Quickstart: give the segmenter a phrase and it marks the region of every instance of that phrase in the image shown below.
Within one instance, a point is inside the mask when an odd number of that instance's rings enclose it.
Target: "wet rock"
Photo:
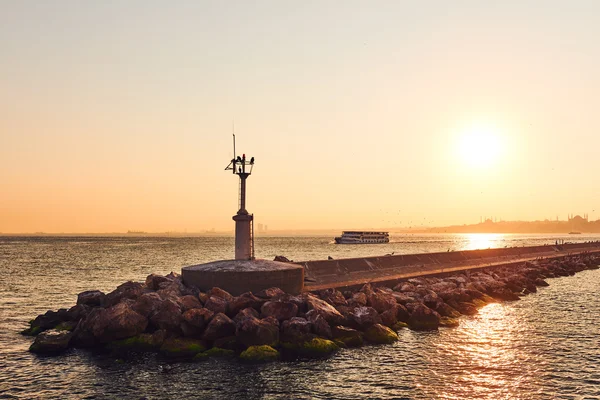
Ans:
[[[234,335],[236,330],[236,326],[234,322],[228,317],[223,313],[217,313],[212,319],[206,328],[203,335],[203,340],[214,341],[220,338]]]
[[[272,316],[281,321],[290,319],[297,316],[298,308],[296,304],[290,302],[276,301],[267,301],[261,308],[261,315],[264,317]]]
[[[46,330],[53,328],[62,322],[70,320],[69,312],[65,308],[57,311],[53,311],[49,310],[44,314],[37,316],[34,320],[30,322],[30,327],[21,332],[21,334],[29,336],[34,336]]]
[[[234,316],[238,314],[242,310],[248,308],[253,308],[258,311],[264,303],[264,300],[257,297],[250,292],[246,292],[234,298],[229,304],[229,313]]]
[[[438,303],[436,308],[434,310],[440,314],[440,316],[452,318],[456,318],[460,317],[461,313],[456,310],[446,303],[442,302]]]
[[[267,345],[263,345],[259,346],[250,346],[244,351],[240,354],[240,359],[250,362],[265,362],[274,361],[279,359],[279,352],[272,347]]]
[[[155,292],[147,293],[140,296],[131,307],[135,311],[147,318],[151,317],[158,311],[160,307],[164,300]]]
[[[194,339],[186,338],[166,338],[160,348],[160,353],[166,356],[171,357],[192,357],[199,353],[204,352],[206,348],[202,341]]]
[[[162,283],[167,282],[171,282],[171,279],[168,278],[164,276],[153,274],[149,274],[151,275],[148,275],[145,281],[145,285],[150,289],[154,291],[159,290],[159,285]]]
[[[412,330],[437,330],[439,325],[440,317],[438,313],[422,304],[416,304],[413,308],[411,312],[410,316],[407,322]]]
[[[295,349],[304,357],[317,358],[324,357],[336,352],[339,350],[339,346],[332,341],[327,339],[319,338],[314,338],[309,341],[305,342],[300,346]]]
[[[273,317],[268,317],[261,320],[252,316],[251,316],[240,319],[242,320],[236,323],[236,335],[237,341],[246,346],[263,345],[276,346],[279,341],[279,325],[277,320]]]
[[[158,350],[162,345],[166,337],[167,332],[163,330],[158,330],[153,333],[143,333],[136,336],[116,341],[109,343],[107,347],[111,350],[120,352],[135,351],[151,351]]]
[[[197,297],[192,295],[186,295],[178,299],[178,303],[180,306],[182,311],[186,312],[185,311],[196,308],[202,308],[202,305]]]
[[[445,317],[441,316],[439,326],[444,327],[455,327],[459,326],[459,321],[457,318]]]
[[[453,304],[453,308],[454,308],[462,314],[465,315],[474,315],[478,313],[478,311],[475,305],[471,302],[458,302],[455,304]]]
[[[205,308],[210,310],[216,313],[220,313],[227,314],[228,310],[228,301],[224,299],[221,297],[211,296],[206,302],[204,305]]]
[[[34,341],[28,350],[35,353],[49,354],[52,353],[59,353],[67,349],[73,335],[71,332],[67,331],[48,330],[37,335]]]
[[[338,340],[345,344],[348,347],[359,347],[363,345],[363,337],[362,333],[354,329],[342,326],[336,326],[332,328],[332,337],[336,340]]]
[[[102,292],[98,290],[94,290],[90,291],[85,291],[78,294],[77,301],[77,305],[86,305],[92,307],[99,307],[103,305],[106,295]]]
[[[104,343],[137,335],[143,332],[146,328],[148,324],[148,319],[133,310],[125,303],[121,303],[101,311],[97,317],[92,328],[93,335],[99,342]]]
[[[353,310],[351,315],[351,319],[356,326],[363,330],[375,324],[379,324],[382,322],[379,314],[374,308],[370,307],[358,307]]]
[[[398,336],[396,332],[387,327],[380,324],[376,324],[371,326],[366,330],[364,334],[364,338],[368,341],[375,344],[389,344],[394,342],[398,340]]]
[[[306,297],[306,301],[309,310],[315,310],[315,312],[323,316],[324,319],[331,325],[338,325],[345,319],[337,310],[337,309],[328,303],[312,295],[308,294]]]
[[[181,323],[183,319],[180,306],[174,301],[168,298],[161,303],[157,311],[150,319],[151,324],[158,329],[164,329],[171,332],[179,332]]]
[[[196,354],[194,357],[194,361],[201,361],[210,358],[231,358],[236,354],[233,350],[216,347],[214,347],[201,353]]]
[[[104,312],[106,309],[98,308],[93,308],[86,317],[80,320],[78,324],[73,333],[72,343],[77,347],[92,347],[98,344],[98,342],[94,335],[93,330],[94,325],[100,314]]]

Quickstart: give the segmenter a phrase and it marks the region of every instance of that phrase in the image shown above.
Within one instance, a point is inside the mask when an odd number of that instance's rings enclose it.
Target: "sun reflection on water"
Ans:
[[[453,395],[444,396],[444,398],[456,398],[457,388],[463,388],[471,394],[477,393],[477,398],[501,398],[514,392],[515,385],[520,386],[523,376],[519,376],[519,364],[523,361],[514,347],[515,337],[518,333],[518,325],[506,304],[493,303],[487,305],[479,310],[479,314],[473,318],[461,321],[462,340],[451,348],[441,344],[440,352],[444,352],[453,371],[448,376],[453,378],[449,384],[454,385]]]
[[[467,250],[484,249],[497,247],[501,247],[498,242],[501,242],[505,240],[505,234],[479,233],[475,233],[473,234],[466,234],[462,235],[464,239],[461,250]]]

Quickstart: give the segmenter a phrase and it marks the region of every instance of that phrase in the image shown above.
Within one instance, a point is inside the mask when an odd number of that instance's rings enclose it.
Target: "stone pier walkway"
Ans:
[[[559,248],[552,246],[544,246],[501,249],[493,249],[443,253],[394,256],[370,257],[366,258],[319,261],[311,261],[299,263],[304,266],[306,279],[304,287],[305,292],[331,288],[340,288],[357,286],[367,283],[383,283],[423,276],[431,276],[467,270],[474,270],[497,266],[505,266],[516,265],[541,259],[551,259],[587,253],[593,253],[600,254],[600,243],[583,243],[566,245]],[[515,249],[520,250],[515,255]]]

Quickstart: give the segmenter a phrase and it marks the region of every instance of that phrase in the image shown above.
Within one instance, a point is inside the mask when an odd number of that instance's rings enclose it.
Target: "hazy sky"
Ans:
[[[555,218],[573,212],[600,218],[600,1],[594,1],[250,1],[0,1],[0,232],[92,232],[233,229],[232,215],[237,211],[237,178],[223,170],[232,156],[231,133],[234,118],[239,151],[256,157],[256,167],[248,182],[248,210],[271,229],[354,228],[436,225],[478,222],[481,214],[509,220]]]

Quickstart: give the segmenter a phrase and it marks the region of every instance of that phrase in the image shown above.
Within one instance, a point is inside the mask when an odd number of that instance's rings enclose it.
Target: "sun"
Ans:
[[[488,167],[498,162],[503,149],[503,145],[500,133],[495,127],[487,125],[475,124],[468,127],[462,131],[458,143],[458,152],[460,159],[470,167],[477,168]]]

